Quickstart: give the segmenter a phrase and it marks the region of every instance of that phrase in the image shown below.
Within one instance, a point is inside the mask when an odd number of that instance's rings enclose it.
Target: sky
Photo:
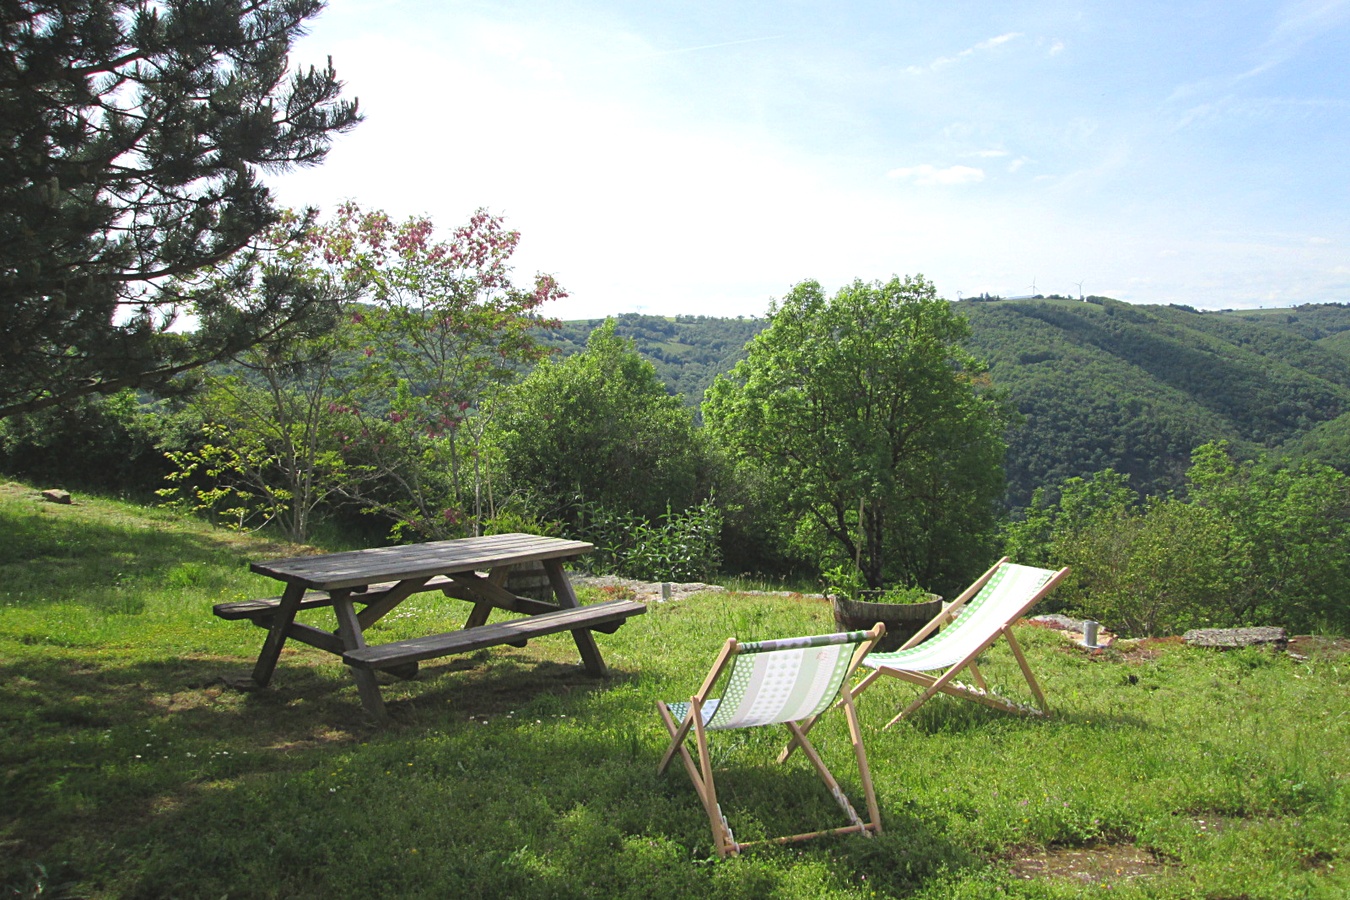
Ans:
[[[333,64],[366,121],[335,141],[324,164],[270,179],[281,203],[329,211],[346,199],[400,218],[425,214],[448,233],[481,206],[522,234],[514,262],[519,283],[550,272],[570,294],[543,312],[566,320],[621,314],[761,316],[797,282],[813,278],[831,292],[848,283],[923,274],[943,296],[1098,295],[1134,302],[1240,309],[1350,300],[1350,0],[1167,2],[862,2],[599,0],[332,0],[292,51],[293,65]]]

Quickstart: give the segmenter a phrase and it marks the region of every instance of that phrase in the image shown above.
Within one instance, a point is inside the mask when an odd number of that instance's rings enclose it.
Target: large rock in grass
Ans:
[[[1184,642],[1189,645],[1219,649],[1228,649],[1258,645],[1269,645],[1282,652],[1287,645],[1288,639],[1284,628],[1269,626],[1226,629],[1196,629],[1188,631],[1183,635]]]

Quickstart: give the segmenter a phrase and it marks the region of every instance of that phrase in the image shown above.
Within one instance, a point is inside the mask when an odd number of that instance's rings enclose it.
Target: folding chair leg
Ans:
[[[702,710],[695,697],[684,721],[678,726],[665,702],[657,701],[658,710],[672,738],[672,743],[657,773],[662,772],[675,755],[679,755],[709,819],[716,851],[720,859],[737,852],[739,848],[726,823],[716,799],[716,792],[706,734],[702,726]],[[699,754],[699,762],[696,764],[684,743],[692,725]]]
[[[667,705],[661,701],[657,701],[658,710],[672,738],[671,742],[658,766],[657,775],[664,773],[677,752],[683,752],[687,757],[687,750],[683,750],[684,741],[692,724],[692,718],[687,716],[683,722],[677,727]]]
[[[850,735],[868,810],[868,823],[874,833],[880,833],[882,829],[879,808],[871,775],[856,709],[847,686],[844,690],[845,703],[844,707]]]
[[[873,670],[856,687],[851,690],[852,696],[856,699],[862,692],[879,678],[882,673],[878,670]],[[795,736],[780,754],[777,760],[780,764],[786,762],[798,745]],[[813,728],[820,716],[814,716],[801,720],[798,724],[803,734],[807,734]],[[842,701],[837,705],[842,705]]]
[[[927,685],[919,697],[887,723],[883,730],[888,729],[916,710],[940,691],[952,692],[956,689],[947,687],[948,683],[968,664],[969,661],[951,667],[942,675],[936,679],[917,673],[908,672],[901,670],[889,670],[898,677],[922,685]],[[883,669],[876,669],[874,673],[880,675]],[[973,659],[974,653],[969,659]]]
[[[786,722],[786,726],[792,731],[797,743],[828,788],[832,796],[851,822],[851,827],[843,829],[835,829],[836,833],[840,831],[855,831],[869,836],[868,826],[858,815],[839,785],[813,746],[794,722]]]
[[[702,788],[700,792],[709,819],[714,841],[715,849],[719,858],[725,858],[728,854],[736,855],[740,849],[733,836],[717,801],[716,792],[706,732],[703,726],[701,709],[696,699],[689,712],[694,718],[694,728],[702,772]]]
[[[1019,643],[1015,638],[1010,627],[1005,627],[1003,630],[1013,654],[1019,665],[1028,683],[1030,689],[1039,707],[1043,713],[1048,713],[1048,705],[1042,691],[1027,662]]]
[[[971,660],[966,667],[970,674],[972,679],[980,690],[987,691],[988,687],[979,669],[974,660]]]

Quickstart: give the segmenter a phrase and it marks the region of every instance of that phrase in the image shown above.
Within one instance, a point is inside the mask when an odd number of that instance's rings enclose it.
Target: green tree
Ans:
[[[292,340],[287,346],[254,347],[237,357],[231,372],[211,375],[191,403],[204,422],[200,440],[192,447],[166,453],[175,467],[160,494],[192,510],[219,516],[232,527],[255,529],[275,523],[291,541],[305,542],[325,504],[347,494],[361,473],[343,457],[340,436],[343,417],[334,414],[337,401],[334,367],[340,345],[338,336],[332,332],[305,340]]]
[[[796,525],[795,540],[824,564],[843,559],[856,561],[871,587],[890,582],[916,583],[935,590],[951,590],[985,564],[1003,485],[1004,435],[1011,413],[1003,397],[988,384],[982,364],[964,349],[970,327],[922,276],[874,283],[853,282],[828,300],[818,282],[804,281],[770,309],[770,326],[750,343],[748,357],[711,386],[702,410],[712,438],[739,464],[757,468],[782,491],[780,514]]]
[[[528,289],[513,284],[510,262],[520,234],[505,228],[502,219],[480,209],[446,240],[437,239],[432,221],[420,216],[396,223],[384,213],[346,204],[318,235],[326,259],[363,292],[366,303],[354,317],[353,338],[361,352],[339,412],[352,417],[355,426],[348,436],[350,458],[373,476],[351,484],[354,499],[394,520],[396,532],[432,537],[479,532],[492,504],[482,452],[492,397],[548,352],[537,340],[541,331],[557,324],[537,312],[543,304],[567,295],[552,276],[539,274]]]
[[[615,514],[632,514],[653,521],[668,508],[683,509],[699,499],[701,453],[691,414],[679,398],[668,395],[651,364],[638,355],[631,340],[616,336],[613,319],[591,333],[584,352],[562,359],[546,359],[502,398],[493,437],[510,484],[541,515],[575,524],[581,507],[592,504]]]
[[[1072,567],[1071,576],[1056,594],[1056,601],[1128,635],[1174,634],[1196,626],[1282,625],[1297,630],[1345,628],[1350,622],[1350,609],[1342,598],[1350,567],[1350,477],[1311,461],[1283,468],[1263,460],[1235,461],[1223,442],[1202,445],[1193,452],[1186,496],[1155,497],[1142,502],[1123,476],[1109,470],[1065,481],[1053,503],[1039,490],[1025,519],[1008,527],[1008,552],[1025,563]]]
[[[306,315],[318,300],[294,277],[273,277],[262,292],[235,291],[226,283],[192,284],[190,276],[229,258],[282,218],[259,174],[319,163],[334,136],[359,122],[356,103],[344,101],[332,66],[288,73],[288,48],[322,6],[321,0],[13,0],[0,7],[0,331],[0,417],[138,386],[155,388],[182,372],[235,353],[271,331]],[[167,331],[177,314],[193,313],[200,326],[187,336]]]
[[[343,458],[341,436],[348,417],[343,414],[340,370],[353,354],[350,322],[343,323],[344,308],[356,295],[360,283],[322,265],[322,244],[310,237],[267,255],[249,254],[247,268],[238,261],[207,276],[230,282],[233,290],[261,292],[276,273],[302,277],[305,292],[324,299],[310,315],[269,332],[262,341],[232,356],[226,366],[212,366],[189,404],[203,424],[198,441],[167,453],[175,468],[161,494],[188,508],[220,516],[234,527],[259,528],[275,522],[293,542],[307,541],[317,517],[332,499],[348,494],[364,472]]]
[[[1350,605],[1345,598],[1345,587],[1350,581],[1350,478],[1327,465],[1305,460],[1286,465],[1273,464],[1264,459],[1240,462],[1232,458],[1225,442],[1215,442],[1196,449],[1188,475],[1191,504],[1211,511],[1225,526],[1229,535],[1225,554],[1228,588],[1224,601],[1235,624],[1278,624],[1301,630],[1350,628]]]

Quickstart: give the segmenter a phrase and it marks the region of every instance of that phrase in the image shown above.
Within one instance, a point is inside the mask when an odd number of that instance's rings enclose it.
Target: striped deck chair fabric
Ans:
[[[1008,711],[1044,714],[1047,708],[1044,696],[1011,630],[1011,625],[1054,589],[1069,572],[1067,568],[1056,571],[1011,563],[1003,558],[898,651],[871,654],[861,663],[875,670],[853,691],[857,696],[884,674],[914,682],[925,689],[917,699],[889,722],[887,727],[906,717],[939,691]],[[1000,637],[1006,638],[1033,695],[1039,709],[1017,704],[990,693],[974,660]],[[967,686],[952,679],[965,670],[976,684]],[[933,632],[946,622],[946,627],[934,636]]]
[[[851,822],[843,828],[771,839],[779,843],[830,834],[859,833],[869,836],[880,831],[880,819],[847,679],[885,631],[880,623],[873,630],[744,643],[729,638],[699,692],[687,702],[658,702],[658,709],[673,740],[657,770],[663,773],[677,753],[682,759],[709,816],[718,856],[734,854],[750,844],[737,842],[717,802],[712,769],[708,755],[707,731],[786,724]],[[795,723],[804,719],[817,717],[838,699],[844,708],[867,802],[868,822],[858,815],[819,756]],[[700,757],[697,766],[684,743],[692,730]],[[730,666],[721,697],[708,697],[722,673]]]

